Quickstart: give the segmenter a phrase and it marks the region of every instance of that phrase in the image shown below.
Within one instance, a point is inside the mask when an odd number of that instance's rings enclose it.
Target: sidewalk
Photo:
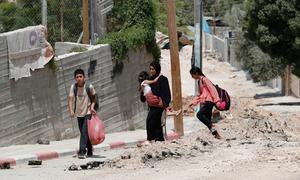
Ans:
[[[61,157],[74,155],[77,151],[79,142],[79,137],[77,138],[59,141],[51,141],[49,145],[32,144],[24,145],[15,145],[7,147],[0,147],[0,153],[1,151],[0,160],[0,164],[8,162],[13,165],[27,164],[29,160],[48,160]],[[115,133],[110,133],[106,134],[105,141],[101,144],[94,146],[94,150],[108,150],[116,148],[120,148],[128,146],[133,146],[146,140],[146,131],[141,129],[133,131],[127,131]],[[200,126],[200,122],[192,117],[188,117],[184,116],[184,124],[185,134],[188,134],[197,129],[196,123],[198,125],[198,130]],[[173,128],[173,118],[167,118],[167,128],[168,140],[178,139],[179,138],[178,134],[174,133]]]

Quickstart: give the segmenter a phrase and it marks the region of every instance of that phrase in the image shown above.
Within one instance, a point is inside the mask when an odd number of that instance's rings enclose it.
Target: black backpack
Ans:
[[[89,82],[85,82],[85,89],[87,93],[91,103],[92,101],[93,103],[93,97],[90,91],[90,84]],[[76,109],[77,92],[78,84],[76,83],[72,85],[74,85],[73,91],[74,89],[75,104],[74,109],[74,113]],[[94,108],[97,112],[99,108],[98,98],[96,93],[95,95],[95,99],[94,97],[95,104]]]
[[[230,97],[228,93],[225,89],[220,88],[218,85],[214,85],[219,95],[219,97],[221,101],[221,106],[219,107],[215,106],[218,110],[222,111],[229,110],[230,108],[230,106],[231,102]]]
[[[220,100],[221,100],[220,105],[218,108],[215,104],[216,109],[218,109],[220,111],[225,111],[230,109],[230,106],[231,102],[230,97],[227,91],[224,89],[220,87],[219,86],[212,83],[216,89],[218,93]],[[201,80],[202,82],[203,85],[203,80]],[[198,84],[199,86],[199,81]]]

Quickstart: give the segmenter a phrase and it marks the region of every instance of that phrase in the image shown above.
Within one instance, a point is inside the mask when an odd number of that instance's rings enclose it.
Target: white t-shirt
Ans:
[[[90,100],[86,91],[85,85],[82,87],[77,86],[76,104],[76,108],[74,114],[75,112],[75,116],[79,117],[83,117],[88,114],[91,114],[90,110],[90,106],[91,104]],[[74,93],[74,84],[73,84],[70,89],[69,97],[73,97],[73,98],[75,102]],[[93,95],[96,93],[96,92],[92,84],[90,84],[89,88],[92,96]]]
[[[147,84],[143,81],[141,84],[141,85],[143,88],[143,95],[145,96],[149,93],[151,92],[151,88],[149,84]]]

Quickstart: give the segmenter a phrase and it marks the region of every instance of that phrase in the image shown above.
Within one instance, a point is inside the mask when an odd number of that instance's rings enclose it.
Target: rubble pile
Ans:
[[[167,159],[177,159],[184,158],[186,159],[197,156],[201,153],[209,152],[211,151],[210,147],[213,146],[214,142],[207,139],[209,138],[201,137],[197,136],[197,132],[191,135],[178,140],[169,141],[165,142],[158,142],[152,143],[148,145],[144,145],[137,148],[130,152],[124,152],[121,156],[117,158],[104,163],[104,166],[111,167],[131,169],[136,169],[146,167],[154,167],[157,162]]]

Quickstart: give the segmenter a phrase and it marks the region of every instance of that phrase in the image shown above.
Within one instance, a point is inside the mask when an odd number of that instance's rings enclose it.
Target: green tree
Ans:
[[[245,1],[243,0],[203,0],[203,11],[205,16],[213,16],[221,18],[223,18],[228,11],[229,13],[233,6],[241,4]]]
[[[2,32],[6,32],[12,29],[13,29],[16,20],[15,16],[17,8],[15,4],[13,3],[1,3],[0,6],[0,33]]]
[[[255,43],[245,38],[244,38],[242,33],[240,33],[237,38],[239,40],[235,42],[236,56],[238,60],[242,61],[243,67],[243,69],[247,70],[249,73],[254,82],[265,81],[275,78],[279,75],[283,73],[284,67],[282,63],[282,59],[278,58],[272,58],[267,54],[262,51]]]
[[[74,0],[70,1],[62,0],[52,0],[47,2],[47,19],[48,37],[48,41],[52,44],[57,41],[60,41],[61,31],[60,33],[61,26],[60,22],[61,18],[60,13],[61,7],[63,11],[64,26],[63,30],[64,39],[68,41],[76,41],[79,37],[82,30],[81,9],[81,0]],[[32,26],[41,24],[41,0],[18,0],[17,3],[0,3],[0,32],[5,32],[23,28],[28,26]]]
[[[18,0],[17,3],[17,5],[18,9],[17,9],[15,18],[16,18],[15,24],[13,28],[14,30],[17,29],[23,28],[28,26],[32,26],[36,25],[41,24],[41,1],[39,0]]]
[[[176,24],[179,31],[184,31],[182,32],[188,33],[186,26],[195,24],[194,23],[194,1],[192,0],[177,0],[175,1],[176,11]],[[155,8],[155,15],[157,22],[157,30],[162,32],[162,33],[166,34],[168,33],[167,20],[167,8],[166,1],[164,0],[152,0],[153,3]]]
[[[106,43],[111,45],[113,56],[113,61],[115,62],[114,73],[121,73],[123,66],[123,60],[128,59],[127,52],[132,49],[135,50],[140,48],[146,46],[148,52],[152,53],[154,59],[159,60],[160,56],[160,50],[157,45],[155,39],[156,25],[156,21],[154,12],[154,8],[153,4],[151,0],[138,1],[134,0],[115,0],[113,8],[111,14],[108,15],[108,21],[107,25],[108,29],[108,33],[100,39],[99,43]]]
[[[194,1],[188,0],[177,0],[176,3],[176,14],[178,19],[177,23],[179,27],[190,25],[194,25]]]
[[[248,0],[246,5],[246,14],[244,27],[245,33],[246,38],[256,43],[263,51],[267,53],[273,58],[282,59],[282,65],[291,65],[294,67],[294,71],[299,77],[300,59],[300,0]]]
[[[236,30],[241,31],[242,27],[242,23],[245,16],[245,13],[243,3],[238,3],[231,6],[231,9],[226,10],[226,11],[223,18],[226,24],[228,25],[236,31]]]
[[[268,54],[263,52],[254,42],[250,40],[245,38],[244,33],[242,30],[243,21],[245,17],[245,3],[239,0],[233,1],[223,2],[222,8],[224,12],[222,13],[223,17],[221,17],[225,22],[227,24],[231,27],[235,35],[235,39],[233,40],[234,48],[235,46],[236,57],[243,65],[243,69],[248,71],[254,82],[265,81],[272,79],[277,77],[283,73],[284,67],[282,62],[282,58],[273,58]],[[224,3],[228,4],[224,6]]]
[[[47,18],[47,22],[48,20],[47,26],[49,33],[48,39],[51,42],[61,41],[61,33],[63,33],[62,35],[64,39],[63,40],[65,41],[76,42],[79,37],[82,30],[81,8],[82,4],[81,0],[74,0],[70,1],[64,0],[50,0],[52,1],[47,1],[48,7],[47,14],[48,12]],[[61,32],[61,9],[63,13],[62,19],[63,18],[64,23],[63,28],[63,32]]]

